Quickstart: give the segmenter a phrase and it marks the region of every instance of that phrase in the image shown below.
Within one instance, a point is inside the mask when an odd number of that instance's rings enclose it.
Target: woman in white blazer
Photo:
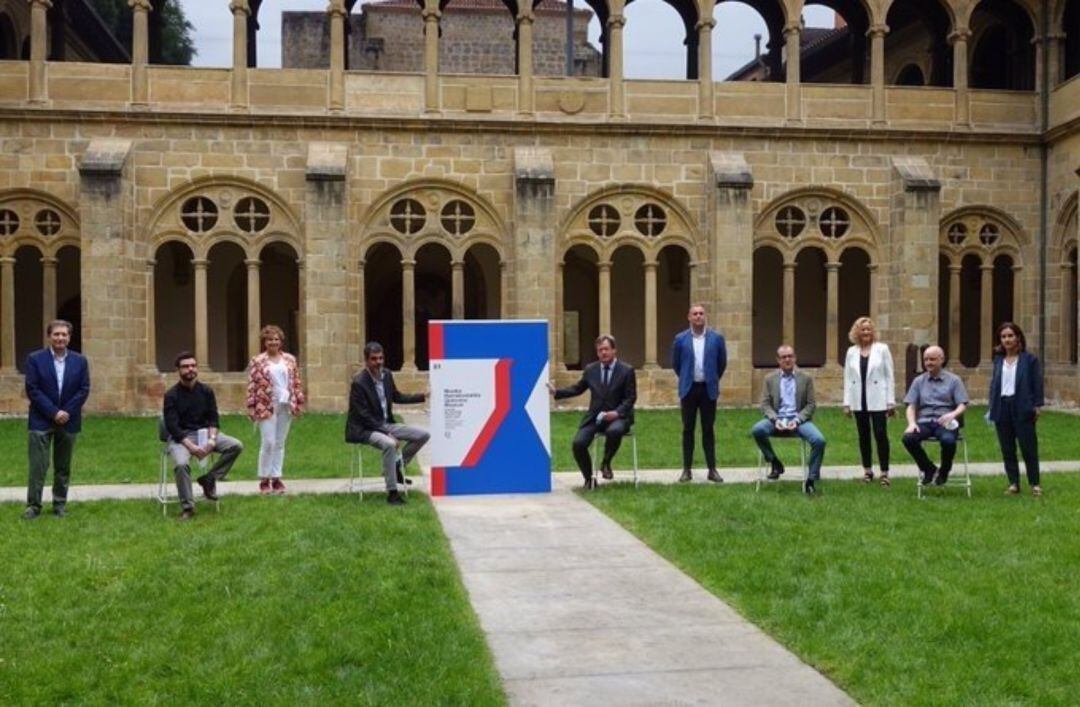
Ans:
[[[863,480],[867,484],[873,481],[871,454],[871,428],[876,442],[880,467],[880,481],[883,486],[889,486],[889,443],[885,418],[894,415],[895,401],[895,386],[893,360],[888,346],[878,341],[876,326],[870,318],[865,316],[856,319],[849,332],[849,339],[853,344],[847,351],[844,369],[844,386],[843,407],[845,415],[854,415],[857,427],[862,466],[864,471]]]

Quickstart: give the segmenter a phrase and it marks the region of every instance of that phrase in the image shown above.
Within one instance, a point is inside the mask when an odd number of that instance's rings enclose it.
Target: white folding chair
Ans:
[[[774,434],[771,438],[774,454],[780,455],[777,449],[777,442],[784,441],[792,441],[797,442],[800,454],[800,464],[803,474],[803,480],[808,479],[809,470],[807,462],[807,444],[805,440],[793,432],[788,433]],[[762,484],[771,481],[766,477],[771,466],[765,459],[759,447],[758,452],[758,464],[755,491],[760,491]]]
[[[598,460],[602,460],[603,445],[606,439],[606,434],[603,432],[598,432],[595,436],[592,443],[591,452],[594,481],[598,481],[600,473]],[[633,483],[636,489],[639,483],[638,462],[638,454],[636,440],[632,425],[624,436],[624,440],[629,439],[632,451],[632,465]]]
[[[349,493],[358,493],[360,502],[363,500],[364,488],[364,474],[363,447],[376,448],[362,443],[353,443],[350,464]],[[405,495],[408,496],[409,484],[398,484],[397,485],[399,491],[404,490]],[[378,478],[381,484],[380,488],[384,488],[384,478],[381,474]],[[399,448],[398,455],[399,462],[401,460],[401,454]],[[403,467],[402,471],[403,475],[405,471]]]
[[[155,498],[161,505],[163,516],[167,515],[167,507],[169,503],[179,502],[179,497],[172,498],[170,492],[175,480],[169,478],[169,472],[172,466],[169,451],[169,435],[163,418],[158,418],[158,439],[161,444],[160,459],[160,473]],[[210,455],[201,460],[197,460],[198,466],[205,470],[208,466],[213,455]],[[220,512],[220,498],[214,502],[216,512]]]
[[[917,499],[923,499],[929,488],[961,487],[965,488],[968,497],[972,498],[972,481],[969,467],[968,448],[966,437],[961,428],[958,432],[957,438],[958,452],[962,452],[962,467],[958,468],[955,456],[953,467],[945,484],[939,485],[932,483],[928,485],[923,484],[921,470],[917,477]],[[935,437],[923,441],[941,444],[940,440]]]

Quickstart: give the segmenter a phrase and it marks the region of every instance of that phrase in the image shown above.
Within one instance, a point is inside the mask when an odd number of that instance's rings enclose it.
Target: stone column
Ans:
[[[611,271],[612,265],[611,261],[600,261],[598,265],[599,313],[598,317],[600,334],[611,334]]]
[[[867,266],[869,277],[870,298],[868,315],[877,322],[878,314],[878,306],[880,298],[878,293],[879,281],[878,272],[880,266],[876,263],[872,263]]]
[[[1077,282],[1077,273],[1071,261],[1066,261],[1061,264],[1060,305],[1060,313],[1059,317],[1063,324],[1060,330],[1060,354],[1059,361],[1066,363],[1070,362],[1072,342],[1076,335],[1076,328],[1080,322],[1072,321],[1069,315],[1072,304],[1070,298],[1076,290],[1072,290]],[[8,282],[7,270],[4,270],[4,283]],[[7,296],[7,285],[5,284],[4,296]],[[4,316],[8,315],[5,309]]]
[[[948,345],[949,360],[958,359],[960,348],[961,314],[960,297],[961,285],[962,265],[957,263],[950,263],[949,268],[950,275],[949,288],[949,342],[938,342]]]
[[[523,11],[517,18],[518,66],[518,73],[519,113],[524,116],[531,116],[534,111],[533,76],[533,26],[534,18],[531,11]]]
[[[566,371],[564,359],[565,351],[565,333],[563,325],[564,317],[564,278],[565,262],[560,259],[557,265],[554,287],[556,303],[556,318],[553,323],[554,353],[550,356],[551,371]]]
[[[980,343],[979,362],[991,360],[991,353],[993,346],[993,293],[994,269],[992,263],[983,263],[980,268],[980,287],[981,291],[980,302]]]
[[[196,258],[191,261],[194,269],[195,307],[195,354],[200,367],[206,370],[211,370],[209,362],[208,281],[208,269],[209,261],[204,258]]]
[[[452,318],[456,320],[461,320],[465,319],[464,297],[464,262],[455,260],[451,262],[452,285],[451,289],[452,305]]]
[[[440,111],[439,85],[439,24],[441,13],[438,7],[438,0],[427,0],[427,4],[422,11],[424,26],[425,113],[436,113]]]
[[[330,27],[330,65],[329,88],[329,110],[334,111],[342,111],[345,106],[345,24],[348,14],[345,7],[344,0],[330,0],[327,10]]]
[[[245,109],[248,105],[248,75],[247,71],[248,43],[247,23],[250,12],[248,0],[231,0],[229,8],[233,16],[233,60],[231,74],[231,109]]]
[[[513,317],[549,321],[549,354],[553,362],[562,360],[561,350],[562,307],[561,298],[562,294],[561,277],[557,280],[556,231],[558,220],[554,201],[555,183],[553,159],[550,149],[533,147],[516,147],[513,151],[514,166],[513,223],[512,243],[507,252],[509,277],[503,278],[506,296],[503,301],[504,312]]]
[[[295,346],[302,353],[306,351],[306,323],[307,319],[306,312],[306,277],[305,262],[303,258],[299,257],[296,261],[297,266],[298,286],[298,296],[297,329]],[[302,362],[300,365],[305,366]]]
[[[898,353],[910,344],[921,346],[935,342],[938,336],[938,284],[940,201],[941,184],[924,157],[892,157],[892,171],[889,220],[890,242],[886,252],[888,268],[879,325],[882,340],[888,341]],[[903,385],[905,377],[897,373],[898,385]],[[904,366],[903,357],[897,357],[898,366]]]
[[[1023,266],[1019,264],[1015,264],[1012,268],[1013,280],[1013,310],[1012,319],[1015,321],[1020,318],[1020,314],[1025,311],[1023,305],[1023,287],[1022,274]]]
[[[509,313],[508,304],[509,293],[508,280],[508,270],[506,260],[500,260],[499,264],[500,278],[500,306],[498,314],[500,318],[507,318]]]
[[[886,123],[886,115],[885,54],[884,50],[885,38],[889,30],[888,26],[883,24],[875,24],[870,27],[867,34],[870,38],[871,48],[871,76],[872,98],[872,123],[881,125]]]
[[[701,121],[712,121],[715,117],[714,92],[714,86],[712,74],[712,66],[711,37],[716,21],[712,17],[698,21],[696,27],[698,34],[698,63],[699,107],[698,116]]]
[[[148,14],[152,9],[149,0],[128,0],[128,4],[132,11],[132,73],[131,100],[133,104],[141,105],[148,103],[148,78],[147,74],[148,56]]]
[[[841,262],[828,262],[825,264],[826,272],[827,310],[826,315],[826,366],[832,366],[839,365],[838,356],[839,297],[838,284],[838,276]]]
[[[56,318],[57,310],[57,257],[45,256],[41,260],[43,271],[42,300],[43,305],[42,310],[42,331],[46,330],[47,325]]]
[[[783,300],[782,331],[783,343],[794,347],[795,323],[795,276],[797,263],[793,260],[783,262]]]
[[[970,125],[969,110],[968,79],[968,41],[972,33],[967,27],[961,27],[950,34],[949,39],[953,45],[954,90],[955,96],[955,123],[964,126]]]
[[[14,275],[15,258],[11,256],[0,256],[0,284],[2,288],[0,295],[0,372],[7,373],[14,373],[16,369],[15,360],[15,311],[14,300],[15,296]]]
[[[403,332],[403,363],[402,370],[412,372],[417,370],[415,359],[416,354],[415,347],[415,269],[416,261],[411,259],[402,259],[402,310]]]
[[[260,277],[260,269],[261,261],[257,259],[246,259],[244,262],[247,267],[247,321],[248,335],[247,350],[250,359],[260,352],[261,308]]]
[[[784,28],[786,67],[786,98],[787,106],[786,117],[789,122],[802,123],[801,96],[800,58],[801,42],[801,27],[798,23],[789,25]]]
[[[134,186],[127,158],[132,144],[129,139],[97,138],[91,140],[80,160],[78,201],[80,205],[80,252],[83,352],[93,362],[94,390],[89,403],[95,411],[130,412],[135,403],[134,374],[144,349],[145,317],[142,307],[146,245],[137,241],[132,223],[134,211]]]
[[[1051,90],[1062,81],[1062,48],[1067,35],[1060,33],[1052,33],[1047,35],[1046,52],[1046,69],[1048,73],[1049,86]]]
[[[348,221],[349,193],[346,177],[348,149],[346,144],[309,142],[305,177],[304,228],[304,258],[299,261],[302,352],[305,367],[308,403],[313,410],[341,410],[345,404],[353,365],[360,361],[360,341],[364,334],[362,273],[359,277],[352,266],[359,258]]]
[[[703,228],[704,241],[695,260],[700,262],[691,271],[691,301],[708,303],[710,323],[725,335],[728,354],[728,368],[721,385],[723,403],[750,404],[755,400],[752,385],[752,330],[751,325],[753,236],[752,173],[741,152],[711,152],[708,156],[706,189],[706,219]]]
[[[616,120],[626,119],[626,110],[623,59],[623,30],[626,20],[622,14],[613,13],[608,17],[609,85],[610,98],[609,117]]]
[[[366,345],[368,339],[367,335],[366,326],[366,259],[362,258],[358,261],[358,292],[361,299],[361,304],[359,308],[359,312],[357,329],[359,334],[359,339],[361,346]]]
[[[46,71],[47,49],[47,12],[52,6],[52,2],[48,0],[30,0],[31,20],[30,45],[30,60],[28,80],[28,94],[30,103],[43,103],[47,98]]]
[[[157,262],[154,258],[150,258],[146,260],[147,269],[146,274],[146,323],[144,339],[145,345],[143,365],[156,367],[156,304],[155,281],[155,270]]]
[[[644,369],[658,369],[657,352],[657,310],[658,306],[657,297],[657,274],[658,262],[646,262],[644,266],[645,270],[645,298],[644,317],[645,351]]]

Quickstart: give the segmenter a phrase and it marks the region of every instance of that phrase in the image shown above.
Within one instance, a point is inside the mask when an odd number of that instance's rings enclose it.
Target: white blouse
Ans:
[[[1018,358],[1010,364],[1007,359],[1003,361],[1001,387],[1001,397],[1013,396],[1015,394],[1016,382],[1016,372],[1019,359]]]
[[[289,387],[289,373],[284,358],[280,358],[278,362],[269,362],[269,372],[272,383],[273,391],[273,399],[275,403],[282,404],[291,402],[291,395]]]

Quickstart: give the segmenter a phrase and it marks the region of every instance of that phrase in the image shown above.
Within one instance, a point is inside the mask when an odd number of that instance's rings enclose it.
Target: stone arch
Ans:
[[[15,249],[24,245],[32,244],[39,248],[43,255],[53,255],[58,248],[67,245],[80,245],[80,223],[76,211],[64,201],[44,191],[34,189],[20,188],[0,191],[0,255],[13,254]],[[13,214],[18,224],[12,231],[10,218],[4,213]],[[43,217],[46,211],[51,211],[57,219]]]
[[[1060,46],[1059,54],[1061,58],[1059,76],[1062,83],[1080,73],[1080,0],[1060,0],[1052,24],[1056,33],[1064,36]]]
[[[608,256],[617,248],[631,242],[637,243],[648,256],[655,260],[655,254],[670,243],[678,243],[694,255],[695,260],[704,259],[704,248],[696,225],[688,210],[674,197],[665,191],[646,185],[629,184],[610,186],[587,195],[571,208],[558,228],[564,251],[571,243],[589,243],[601,257]],[[666,223],[657,235],[648,236],[641,229],[651,228],[645,219],[656,217],[644,213],[642,219],[637,218],[638,212],[651,204],[662,210]],[[610,213],[617,215],[618,222],[612,230],[605,219],[600,227],[595,218],[590,224],[590,211],[603,206],[610,207]]]
[[[403,366],[426,368],[427,318],[444,318],[465,317],[466,288],[474,298],[481,290],[494,298],[497,304],[473,301],[472,306],[478,311],[502,306],[500,273],[498,290],[479,288],[465,282],[467,272],[476,275],[477,269],[466,269],[466,254],[478,244],[485,244],[498,255],[498,270],[506,260],[505,245],[509,240],[505,223],[494,206],[476,192],[456,182],[443,179],[421,179],[407,182],[380,195],[366,211],[360,221],[359,242],[362,253],[370,253],[380,244],[391,246],[400,254],[395,278],[382,273],[365,278],[364,293],[365,326],[371,331],[397,334],[397,327],[389,319],[400,319]],[[444,249],[447,254],[444,290],[420,291],[431,284],[426,280],[421,256],[433,247]],[[446,299],[448,309],[433,317],[423,307],[426,296],[432,301]],[[398,304],[398,309],[370,308],[367,303],[369,296],[383,302]],[[410,288],[410,292],[398,295],[373,289],[379,283],[387,287]],[[394,364],[391,348],[387,346],[387,360]],[[371,260],[365,255],[362,260],[366,271]],[[380,255],[389,267],[391,261]]]
[[[20,48],[19,43],[20,35],[13,20],[7,12],[0,12],[0,60],[15,60],[19,59]]]
[[[670,41],[678,43],[685,47],[684,76],[687,80],[697,80],[699,75],[698,58],[698,34],[697,25],[702,15],[695,0],[660,0],[661,4],[666,5],[676,14],[682,27],[682,37],[671,37]],[[634,52],[636,41],[641,38],[638,32],[646,32],[651,34],[656,31],[653,27],[646,27],[635,14],[641,7],[631,3],[625,3],[621,14],[627,19],[623,32],[628,76],[642,76],[634,73]],[[654,74],[647,78],[674,78],[670,76],[658,76]],[[670,29],[670,24],[663,23],[664,30]],[[668,23],[674,20],[670,17]]]
[[[939,265],[948,270],[949,276],[939,275],[939,302],[949,302],[948,327],[941,326],[938,331],[949,338],[943,342],[950,359],[958,358],[963,365],[973,367],[990,360],[991,340],[995,314],[1023,312],[1022,287],[1023,250],[1031,241],[1016,220],[1000,209],[984,205],[971,205],[951,211],[941,219],[939,233]],[[999,263],[1002,255],[1010,260],[1007,276]]]
[[[834,30],[828,35],[818,40],[816,52],[805,54],[800,63],[801,81],[808,83],[817,82],[828,83],[865,84],[869,82],[869,44],[867,33],[876,15],[876,7],[865,0],[813,0],[813,2],[795,2],[798,12],[792,12],[791,17],[801,17],[803,9],[808,5],[822,5],[832,10],[844,20],[845,26]]]
[[[700,10],[703,17],[710,16],[719,23],[726,20],[721,16],[735,11],[729,8],[734,5],[745,5],[757,13],[766,29],[764,50],[729,77],[715,76],[715,80],[742,80],[778,82],[784,80],[784,61],[783,52],[785,43],[784,28],[788,23],[788,9],[785,3],[778,0],[719,0],[709,15],[709,7]],[[720,63],[717,53],[718,49],[731,50],[720,43],[719,32],[713,31],[713,58],[714,72]]]
[[[760,330],[775,334],[774,305],[779,290],[782,325],[779,338],[796,346],[802,365],[821,365],[840,356],[845,329],[841,320],[840,302],[872,303],[880,238],[871,213],[858,201],[836,189],[815,186],[793,190],[774,199],[756,216],[754,228],[755,249],[768,247],[780,255],[782,273],[774,272],[777,263],[767,250],[755,256],[755,264],[768,269],[761,279],[755,275],[755,293],[767,298],[770,305],[757,307],[764,313],[756,318]],[[771,365],[777,341],[767,342],[755,332],[755,365]],[[865,254],[865,259],[844,258],[844,253],[854,248]],[[763,284],[763,278],[775,279],[776,288],[770,289]],[[834,302],[838,311],[829,311]]]
[[[969,83],[972,88],[1008,90],[1035,90],[1035,54],[1033,42],[1038,24],[1037,16],[1025,4],[1011,0],[982,0],[972,6],[969,24],[972,33],[969,52]]]
[[[1047,318],[1048,340],[1060,341],[1057,351],[1050,353],[1063,363],[1076,363],[1078,343],[1078,285],[1077,252],[1080,239],[1080,224],[1078,220],[1078,191],[1073,191],[1064,201],[1057,214],[1048,258],[1047,281]]]
[[[892,85],[921,85],[947,87],[953,86],[953,48],[948,39],[956,26],[956,16],[949,0],[894,0],[888,5],[885,23],[889,30],[885,40],[886,75],[892,76]],[[921,75],[921,82],[913,73],[915,67]]]

